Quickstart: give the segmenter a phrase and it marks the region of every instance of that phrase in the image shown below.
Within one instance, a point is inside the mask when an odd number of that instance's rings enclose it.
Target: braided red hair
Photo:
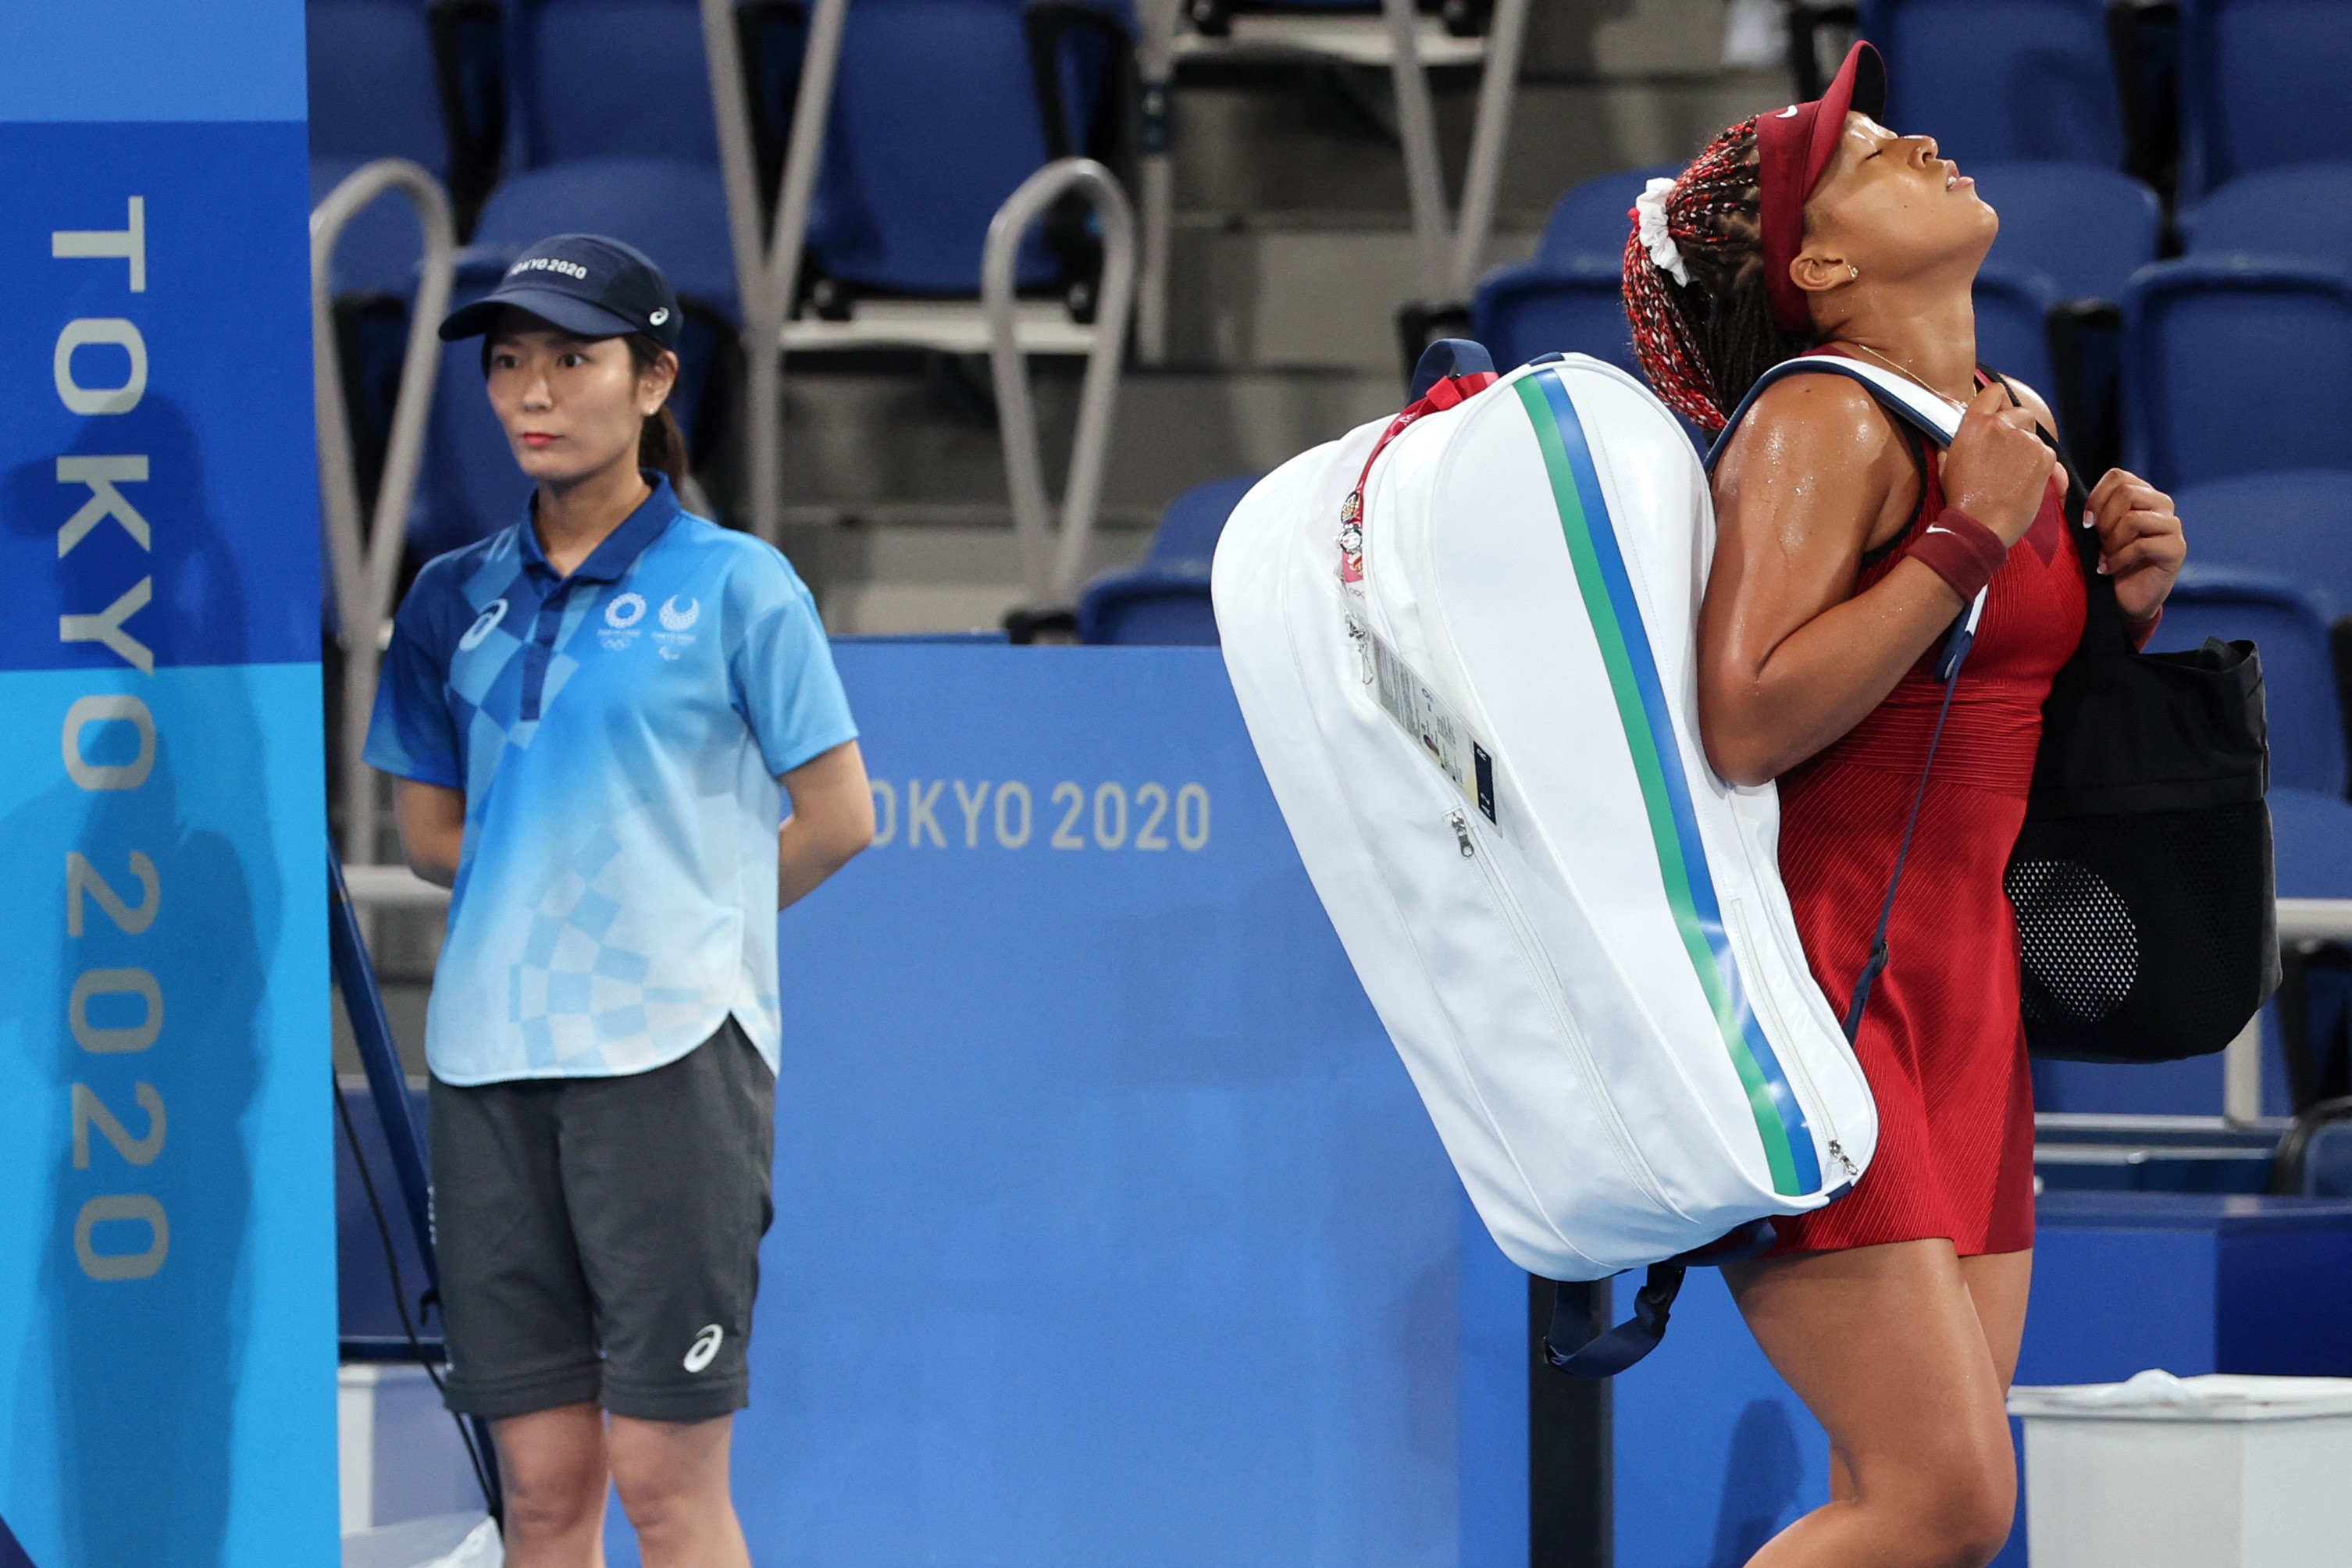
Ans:
[[[1752,118],[1727,129],[1677,177],[1664,202],[1668,231],[1691,280],[1682,284],[1654,264],[1636,228],[1628,237],[1622,266],[1622,294],[1638,361],[1661,399],[1711,436],[1722,429],[1730,410],[1764,369],[1811,345],[1775,326],[1763,280],[1759,202],[1756,121]]]

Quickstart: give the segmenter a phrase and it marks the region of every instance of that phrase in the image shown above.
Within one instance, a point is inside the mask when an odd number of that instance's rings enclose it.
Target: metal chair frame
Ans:
[[[310,216],[311,298],[314,342],[315,409],[323,532],[344,652],[341,725],[337,740],[343,794],[342,858],[352,865],[373,864],[378,816],[373,779],[362,758],[412,500],[422,465],[425,431],[439,361],[438,322],[446,310],[452,287],[457,243],[450,199],[439,181],[418,164],[404,159],[382,159],[362,165],[326,195]],[[424,238],[420,274],[385,457],[374,503],[364,528],[344,395],[340,349],[331,322],[331,265],[336,243],[357,213],[395,189],[415,206]]]
[[[791,314],[838,65],[847,0],[815,0],[772,225],[763,242],[751,118],[733,18],[734,0],[702,0],[701,8],[746,331],[750,511],[754,532],[774,543],[781,538],[782,483],[778,442],[785,353],[903,346],[990,356],[1009,486],[1024,567],[1024,590],[1036,606],[1073,595],[1098,508],[1122,356],[1135,302],[1136,245],[1133,209],[1111,172],[1092,159],[1066,158],[1049,163],[1015,189],[992,220],[984,250],[979,300],[860,300],[847,321],[793,320]],[[1093,203],[1104,229],[1104,273],[1093,323],[1076,322],[1059,303],[1015,299],[1013,268],[1022,234],[1058,198],[1074,191]],[[1025,357],[1039,353],[1084,354],[1087,359],[1073,452],[1063,500],[1059,545],[1054,544]]]

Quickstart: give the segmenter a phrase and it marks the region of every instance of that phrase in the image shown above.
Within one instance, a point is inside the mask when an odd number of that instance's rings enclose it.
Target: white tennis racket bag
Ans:
[[[1842,1194],[1869,1163],[1878,1133],[1873,1096],[1831,1005],[1811,976],[1778,870],[1776,790],[1729,786],[1706,765],[1697,730],[1695,623],[1715,543],[1708,481],[1685,432],[1648,389],[1612,365],[1575,354],[1517,371],[1448,409],[1424,405],[1299,456],[1257,484],[1231,516],[1214,559],[1213,590],[1225,660],[1255,748],[1317,890],[1475,1203],[1502,1250],[1528,1272],[1559,1280],[1593,1279],[1706,1247],[1762,1217],[1811,1211]]]

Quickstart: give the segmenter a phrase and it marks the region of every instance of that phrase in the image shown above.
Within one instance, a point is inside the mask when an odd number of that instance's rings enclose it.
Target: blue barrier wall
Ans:
[[[0,249],[0,834],[12,870],[0,890],[0,1554],[47,1567],[332,1562],[335,1551],[332,1296],[316,510],[307,298],[307,185],[299,0],[55,0],[8,7],[0,26],[0,165],[10,171]]]
[[[938,1563],[1521,1568],[1527,1563],[1526,1284],[1472,1216],[1414,1093],[1319,909],[1258,769],[1214,650],[843,646],[837,655],[862,729],[881,819],[877,847],[782,921],[786,1039],[778,1100],[777,1199],[752,1348],[754,1405],[738,1424],[736,1491],[756,1559],[816,1565]],[[614,1560],[636,1561],[616,1516]]]

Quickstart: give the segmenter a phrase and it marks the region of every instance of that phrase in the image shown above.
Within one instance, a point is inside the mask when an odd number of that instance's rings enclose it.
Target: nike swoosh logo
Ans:
[[[1938,525],[1932,525],[1924,531],[1927,534],[1943,533],[1957,535],[1956,531]]]
[[[1794,118],[1800,113],[1801,105],[1791,105],[1780,113],[1775,117],[1784,119]]]

